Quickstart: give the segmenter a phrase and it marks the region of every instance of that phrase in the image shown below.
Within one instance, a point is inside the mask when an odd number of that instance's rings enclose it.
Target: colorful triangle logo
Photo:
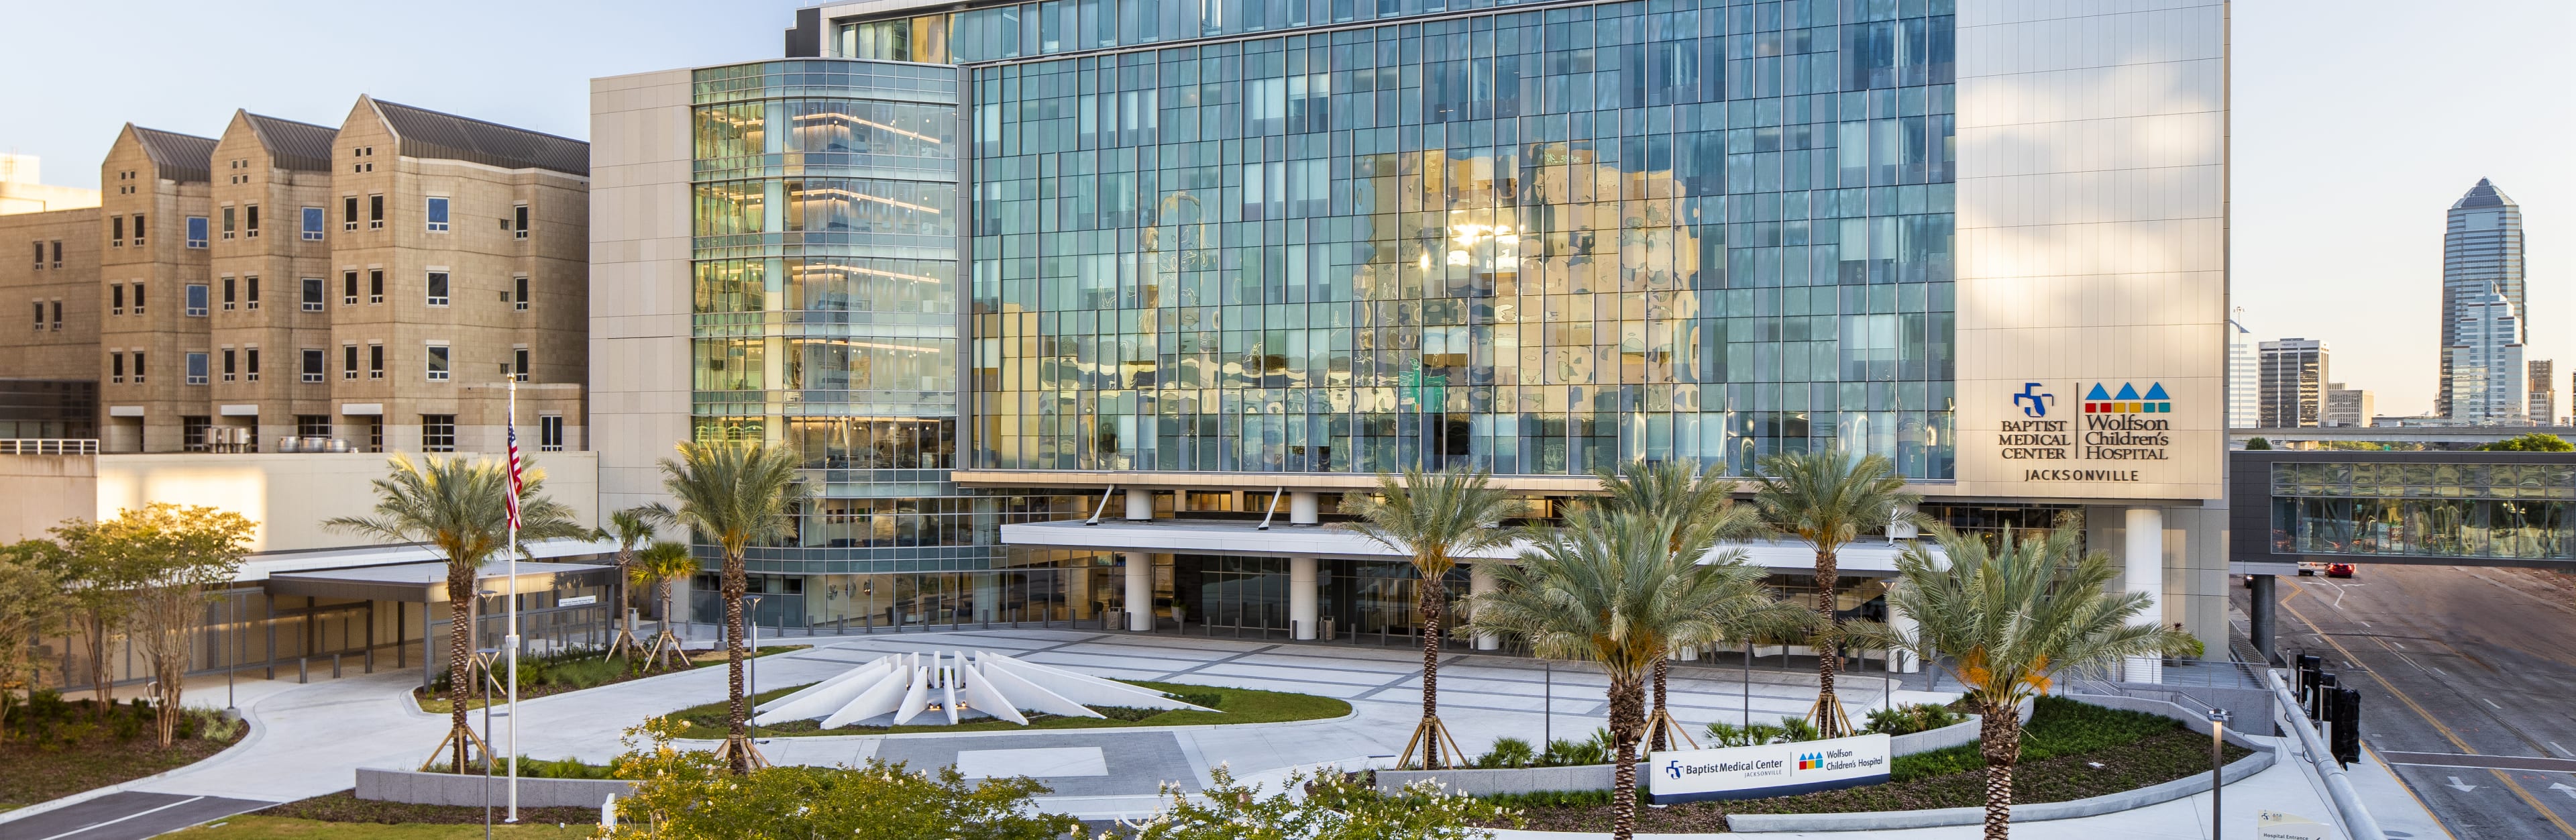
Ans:
[[[2166,400],[2170,399],[2166,392],[2162,387],[2160,383],[2153,383],[2143,399],[2150,400]]]
[[[2101,383],[2096,383],[2087,394],[2085,399],[2092,401],[2103,401],[2112,399]]]
[[[2128,383],[2124,383],[2123,387],[2117,394],[2114,399],[2122,401],[2132,401],[2142,399],[2134,388],[2133,384]]]

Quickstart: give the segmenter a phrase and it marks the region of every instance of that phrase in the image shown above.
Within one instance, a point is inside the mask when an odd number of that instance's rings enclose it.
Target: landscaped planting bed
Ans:
[[[167,749],[159,745],[149,703],[122,703],[111,706],[102,719],[93,700],[66,701],[53,691],[39,691],[10,710],[4,739],[0,742],[0,811],[4,811],[176,769],[210,757],[237,742],[248,730],[239,721],[223,721],[210,711],[193,709],[180,725],[177,738]]]
[[[2191,731],[2168,717],[2118,710],[2044,696],[2023,733],[2022,761],[2014,768],[2015,803],[2058,802],[2122,792],[2210,771],[2209,736]],[[1837,813],[1976,807],[1984,805],[1983,763],[1974,744],[1895,758],[1889,783],[1765,799],[1679,803],[1660,808],[1644,807],[1641,794],[1637,825],[1640,832],[1721,832],[1728,814]],[[1611,821],[1610,791],[1586,791],[1495,798],[1523,810],[1530,829],[1594,831]],[[2225,746],[2224,761],[2233,762],[2250,752],[2231,743]]]
[[[1027,727],[997,718],[976,718],[954,725],[846,726],[825,731],[818,720],[802,720],[757,726],[759,736],[804,736],[871,735],[916,732],[960,732],[1243,724],[1338,718],[1351,712],[1347,701],[1311,695],[1220,687],[1137,681],[1121,681],[1176,696],[1183,701],[1218,710],[1213,712],[1105,707],[1093,707],[1107,717],[1093,718],[1030,714]],[[677,711],[671,717],[687,725],[679,737],[695,739],[720,739],[726,735],[727,703],[720,701]],[[799,685],[759,693],[752,705],[789,694],[807,686]]]
[[[595,650],[521,659],[519,697],[523,700],[624,682],[676,671],[668,670],[640,671],[633,657],[606,657]],[[441,715],[451,712],[447,691],[449,672],[440,670],[431,689],[414,688],[412,697],[424,712]],[[721,667],[728,662],[724,648],[692,652],[686,660],[691,668]],[[763,657],[807,649],[809,645],[764,645],[756,654]],[[467,702],[467,709],[479,709],[484,703],[479,686]],[[492,691],[492,703],[504,702],[503,691]],[[506,686],[507,673],[505,664],[497,670]]]
[[[453,840],[483,837],[485,808],[433,806],[361,800],[346,791],[287,803],[183,831],[173,836],[219,840],[262,838],[358,838],[362,840]],[[490,812],[495,836],[549,840],[589,837],[595,832],[599,816],[597,808],[521,808],[519,825],[505,825],[506,809],[500,802],[500,788],[496,781],[496,804]]]

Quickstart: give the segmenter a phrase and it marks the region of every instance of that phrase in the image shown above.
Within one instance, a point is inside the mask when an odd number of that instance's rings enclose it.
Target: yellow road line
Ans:
[[[2427,710],[2373,669],[2366,666],[2361,660],[2294,607],[2289,607],[2291,614],[2310,627],[2312,631],[2345,657],[2347,661],[2363,667],[2370,677],[2436,729],[2441,735],[2464,754],[2477,754],[2476,750],[2468,745],[2449,728],[2433,717]],[[2570,838],[2576,840],[2576,826],[2572,826],[2501,770],[2490,769],[2500,783]],[[2282,605],[2287,606],[2285,597]]]

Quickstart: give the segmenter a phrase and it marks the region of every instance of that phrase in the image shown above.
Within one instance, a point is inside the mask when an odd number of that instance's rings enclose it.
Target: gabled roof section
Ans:
[[[2455,210],[2491,207],[2518,207],[2518,204],[2492,185],[2488,179],[2483,178],[2450,208]]]
[[[333,145],[338,130],[329,127],[244,112],[244,117],[276,165],[289,169],[326,172],[332,169]]]
[[[398,136],[401,155],[421,158],[461,160],[512,169],[539,168],[588,177],[588,143],[567,138],[380,100],[370,100],[389,128]]]
[[[140,127],[128,123],[127,127],[153,163],[158,177],[184,182],[210,182],[211,156],[218,143],[216,139]]]

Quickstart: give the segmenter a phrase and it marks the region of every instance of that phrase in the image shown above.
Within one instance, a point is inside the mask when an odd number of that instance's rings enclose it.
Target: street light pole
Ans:
[[[2221,806],[2222,783],[2223,731],[2229,715],[2224,709],[2212,708],[2208,713],[2212,736],[2210,752],[2212,765],[2211,784],[2212,802],[2211,811],[2212,815],[2211,840],[2222,840],[2223,812]]]

